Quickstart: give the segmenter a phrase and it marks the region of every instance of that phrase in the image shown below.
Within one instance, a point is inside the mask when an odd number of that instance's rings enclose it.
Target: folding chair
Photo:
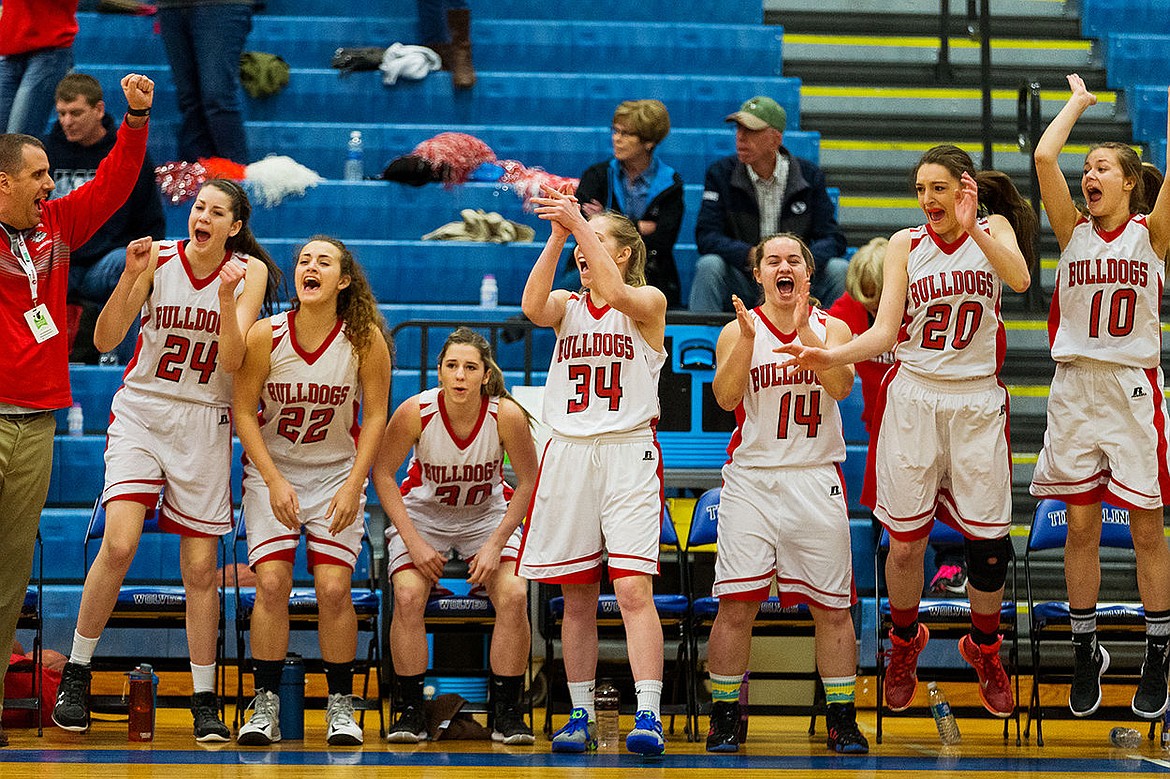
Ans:
[[[364,711],[377,710],[379,718],[379,734],[385,737],[385,718],[381,703],[382,671],[380,612],[380,583],[375,566],[371,541],[368,532],[363,536],[362,549],[354,568],[352,598],[357,620],[358,634],[369,633],[366,659],[355,657],[354,670],[365,674],[361,697],[354,700],[354,708],[361,712],[359,724],[364,725]],[[299,545],[294,566],[293,585],[289,601],[289,631],[317,631],[319,624],[318,601],[312,578],[304,564],[305,556],[304,545]],[[250,670],[245,636],[250,630],[251,617],[256,603],[256,588],[235,586],[236,608],[235,627],[238,663],[237,668],[237,703],[235,720],[237,727],[242,724],[245,706],[243,682],[246,664]],[[247,530],[244,512],[241,507],[234,537],[233,558],[237,566],[247,563]],[[371,673],[375,683],[375,697],[369,698]]]
[[[752,636],[815,638],[815,627],[812,612],[807,604],[783,606],[778,596],[771,596],[762,602],[752,627]],[[719,599],[711,596],[701,597],[692,591],[692,620],[690,632],[691,657],[697,659],[692,674],[692,695],[696,703],[693,714],[693,729],[699,733],[699,687],[701,675],[697,666],[700,639],[709,637],[718,611]],[[717,544],[718,511],[722,488],[712,488],[703,493],[696,503],[686,546],[688,558],[692,565],[697,547]],[[775,680],[805,680],[815,682],[808,734],[814,736],[817,716],[824,711],[824,692],[819,674],[815,668],[811,671],[752,671],[753,678]],[[696,578],[692,573],[689,579],[692,583]]]
[[[43,586],[44,574],[42,537],[38,531],[35,542],[34,581],[29,583],[17,623],[17,630],[30,630],[34,633],[31,662],[26,660],[9,666],[9,673],[29,673],[31,677],[31,696],[20,698],[6,698],[3,703],[5,710],[32,710],[36,717],[38,738],[44,734],[41,714],[44,703],[43,698]]]
[[[876,741],[882,743],[883,721],[886,711],[884,692],[886,669],[884,658],[888,632],[892,627],[889,599],[880,595],[885,582],[884,561],[890,549],[889,532],[883,529],[875,551],[875,579],[878,583],[876,626],[877,670],[877,708]],[[935,599],[925,598],[919,603],[918,620],[929,628],[932,639],[959,640],[971,630],[971,606],[969,600],[954,598]],[[1019,672],[1016,556],[1013,551],[1010,563],[1010,595],[1001,606],[999,630],[1009,647],[1006,671],[1015,681],[1015,706],[1012,716],[1003,721],[1003,739],[1008,740],[1008,722],[1015,720],[1017,746],[1021,744],[1021,713]],[[935,668],[918,665],[917,677],[921,680],[973,679],[976,674],[964,664],[961,668]],[[964,544],[964,535],[941,521],[934,521],[929,538],[931,544]]]
[[[1067,646],[1071,641],[1071,621],[1067,601],[1036,601],[1033,583],[1033,565],[1044,560],[1060,560],[1062,556],[1042,553],[1063,549],[1067,538],[1067,506],[1061,501],[1046,499],[1039,502],[1035,510],[1025,553],[1024,568],[1030,619],[1030,641],[1033,675],[1027,736],[1034,720],[1036,724],[1037,745],[1043,746],[1043,725],[1044,713],[1040,689],[1042,683],[1066,683],[1071,681],[1071,673],[1057,672],[1043,662],[1041,649],[1044,642],[1060,642]],[[1103,641],[1145,645],[1145,618],[1143,605],[1138,601],[1100,602],[1097,607],[1098,638]],[[1103,503],[1100,547],[1132,551],[1133,545],[1129,527],[1129,511]],[[1117,667],[1113,664],[1101,681],[1136,685],[1139,677],[1137,671],[1129,670],[1116,673]],[[1155,735],[1155,723],[1150,723],[1150,739]]]
[[[177,536],[160,528],[159,508],[162,504],[162,492],[156,506],[147,510],[135,560],[127,574],[107,623],[107,629],[160,630],[186,630],[186,592],[182,583]],[[216,645],[216,660],[221,717],[225,709],[222,695],[226,682],[226,669],[223,664],[226,631],[225,612],[226,570],[222,576],[219,594],[220,606]],[[95,503],[84,541],[84,556],[87,572],[96,557],[96,552],[90,553],[91,544],[100,545],[106,526],[106,511],[99,497]],[[125,703],[120,696],[93,696],[90,703],[95,710],[125,711]],[[97,656],[93,662],[94,668],[128,669],[138,663],[135,658],[127,658],[128,663]],[[156,669],[167,664],[171,657],[156,655],[153,659],[147,654],[138,658],[151,660]],[[220,558],[223,559],[223,538],[220,542]]]
[[[673,733],[674,718],[678,715],[684,716],[684,731],[688,740],[693,741],[698,737],[691,725],[694,719],[693,702],[690,692],[694,685],[690,677],[692,665],[687,631],[690,620],[690,609],[684,556],[673,521],[668,510],[664,507],[660,535],[660,550],[675,554],[677,562],[678,592],[655,592],[653,599],[664,634],[664,644],[668,646],[675,641],[677,647],[674,663],[666,662],[672,672],[673,702],[664,702],[660,712],[671,717],[670,733]],[[544,729],[546,735],[552,735],[553,690],[563,674],[555,674],[555,642],[560,640],[564,614],[564,597],[554,594],[559,587],[541,584],[538,589],[543,606],[540,616],[540,630],[545,639],[545,662],[544,671],[548,694]],[[597,608],[599,638],[623,638],[624,634],[621,612],[615,594],[607,593],[599,596]],[[654,577],[655,588],[666,587],[662,576]],[[633,705],[622,705],[623,713],[633,713]]]

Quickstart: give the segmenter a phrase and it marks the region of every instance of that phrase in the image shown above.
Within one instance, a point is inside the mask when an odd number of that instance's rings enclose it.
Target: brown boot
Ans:
[[[451,44],[442,42],[431,42],[424,45],[439,54],[441,61],[441,69],[447,71],[451,71]]]
[[[452,73],[452,81],[455,89],[469,89],[475,85],[476,77],[471,54],[470,27],[470,9],[448,9],[447,14],[447,23],[451,38],[449,50],[449,67]],[[444,57],[446,67],[448,58]]]

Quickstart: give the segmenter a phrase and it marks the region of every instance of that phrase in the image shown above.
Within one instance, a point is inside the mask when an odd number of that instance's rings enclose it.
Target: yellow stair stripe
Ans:
[[[821,139],[819,148],[843,151],[912,151],[923,152],[941,143],[949,143],[949,141],[927,142],[855,140],[845,139]],[[1002,154],[1011,153],[1023,154],[1016,143],[996,143],[992,145],[993,152]],[[1062,152],[1070,154],[1087,155],[1091,146],[1087,144],[1065,144]],[[953,144],[970,153],[982,153],[983,146],[978,141]],[[1134,147],[1136,151],[1140,151],[1141,147]]]
[[[896,47],[903,48],[939,48],[941,44],[939,37],[925,36],[878,36],[793,34],[785,33],[783,39],[785,44]],[[1091,42],[1081,40],[1032,39],[992,39],[991,49],[1014,50],[1042,50],[1091,51]],[[950,41],[950,47],[957,49],[980,49],[980,42],[954,36]]]
[[[941,99],[982,99],[982,90],[965,88],[924,88],[829,86],[810,86],[806,85],[801,88],[801,94],[815,97],[856,98],[878,98],[885,99],[904,98]],[[1045,90],[1040,93],[1042,100],[1067,101],[1068,91]],[[996,89],[991,91],[992,99],[1015,100],[1018,96],[1018,90]],[[1098,103],[1107,104],[1116,103],[1116,92],[1103,91],[1096,93]]]

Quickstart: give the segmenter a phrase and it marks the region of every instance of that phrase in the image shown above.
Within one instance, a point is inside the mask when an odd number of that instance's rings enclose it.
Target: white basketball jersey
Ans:
[[[457,438],[447,417],[441,388],[433,388],[419,394],[421,432],[408,467],[408,473],[400,488],[409,515],[415,524],[452,531],[475,526],[487,518],[502,518],[511,492],[503,479],[504,450],[498,432],[498,397],[483,397],[478,423],[465,441]]]
[[[909,280],[905,316],[895,354],[897,361],[913,372],[938,379],[968,379],[992,376],[998,374],[1006,349],[1006,337],[1000,314],[1001,282],[998,274],[970,235],[965,234],[953,244],[946,244],[927,224],[912,229],[907,271]],[[987,219],[979,219],[977,229],[987,230]]]
[[[652,425],[659,416],[658,380],[667,355],[662,351],[656,351],[647,343],[633,320],[610,306],[596,308],[588,295],[573,295],[567,300],[548,374],[543,403],[543,421],[561,435],[581,437],[638,430]]]
[[[1055,292],[1049,313],[1049,329],[1052,358],[1058,362],[1081,357],[1119,365],[1149,369],[1160,365],[1161,331],[1159,314],[1166,266],[1152,248],[1145,215],[1134,215],[1117,230],[1107,234],[1096,229],[1091,221],[1083,218],[1077,224],[1059,260]]]
[[[259,418],[262,436],[272,458],[278,465],[313,466],[350,464],[356,456],[356,441],[360,430],[358,415],[361,399],[361,387],[358,376],[359,360],[340,319],[322,344],[312,353],[307,352],[296,342],[296,311],[288,311],[271,317],[272,337],[269,374],[261,391]]]
[[[840,413],[836,401],[824,391],[814,371],[789,369],[790,356],[773,352],[783,344],[800,344],[797,332],[784,334],[764,315],[760,307],[751,312],[755,322],[755,334],[749,379],[747,389],[736,411],[737,426],[727,450],[733,464],[747,467],[810,466],[844,461],[846,453]],[[813,308],[808,322],[815,334],[824,341],[828,316],[823,310]]]
[[[246,267],[248,257],[229,252],[218,267],[205,278],[196,279],[185,255],[185,241],[159,241],[158,260],[152,283],[152,290],[143,308],[140,333],[134,356],[128,365],[124,378],[124,387],[135,392],[213,406],[231,406],[231,378],[228,372],[217,370],[220,318],[218,273],[224,262],[234,262]],[[237,298],[245,285],[241,282],[236,289]]]

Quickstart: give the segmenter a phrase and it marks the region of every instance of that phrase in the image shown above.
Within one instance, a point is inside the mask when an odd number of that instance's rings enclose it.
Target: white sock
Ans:
[[[100,636],[92,638],[85,637],[75,630],[72,648],[70,653],[69,662],[85,666],[91,665],[93,655],[94,655]]]
[[[193,690],[195,694],[215,691],[216,683],[216,665],[213,663],[209,665],[198,665],[191,663],[190,665],[193,683]]]
[[[660,717],[660,702],[663,689],[663,681],[647,680],[635,681],[635,687],[637,702],[637,711],[649,710],[657,717]]]
[[[590,721],[595,720],[594,696],[595,680],[591,680],[583,682],[569,682],[568,685],[573,708],[582,708],[586,710]]]

